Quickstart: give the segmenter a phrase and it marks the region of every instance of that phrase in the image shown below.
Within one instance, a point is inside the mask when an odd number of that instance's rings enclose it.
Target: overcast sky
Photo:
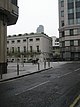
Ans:
[[[50,36],[55,36],[59,37],[58,32],[58,25],[59,27],[58,22],[58,0],[18,0],[19,12],[19,17],[17,22],[16,25],[9,26],[8,29],[8,35],[19,34],[29,33],[33,32],[35,33],[37,28],[39,25],[43,25],[44,27],[44,33],[45,33]]]

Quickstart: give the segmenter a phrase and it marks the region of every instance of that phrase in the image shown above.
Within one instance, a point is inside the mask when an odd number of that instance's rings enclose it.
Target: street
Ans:
[[[27,76],[17,79],[9,81],[3,82],[0,83],[0,107],[70,107],[70,106],[74,100],[80,93],[80,62],[73,62],[71,63],[66,63],[50,69],[42,72]]]

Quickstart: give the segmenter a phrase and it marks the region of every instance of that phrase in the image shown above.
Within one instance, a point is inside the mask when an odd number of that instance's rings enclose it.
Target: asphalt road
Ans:
[[[6,82],[0,83],[0,107],[70,107],[71,104],[74,100],[80,93],[80,63],[75,62],[73,63],[69,63],[61,65],[56,68],[55,67],[45,71],[35,74],[24,77],[17,79]]]

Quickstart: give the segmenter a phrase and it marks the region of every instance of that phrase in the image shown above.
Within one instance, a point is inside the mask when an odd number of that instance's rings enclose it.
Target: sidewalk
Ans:
[[[29,75],[43,71],[49,69],[53,67],[53,68],[58,67],[60,67],[58,66],[64,64],[67,62],[53,62],[55,63],[51,62],[50,64],[50,68],[47,62],[46,64],[46,68],[44,68],[44,63],[40,63],[39,69],[40,68],[38,71],[38,64],[34,64],[34,65],[31,63],[25,63],[24,66],[20,63],[19,64],[19,75],[17,75],[17,64],[15,63],[9,63],[7,69],[7,74],[3,74],[2,76],[2,80],[0,75],[0,82],[6,81],[18,78]]]

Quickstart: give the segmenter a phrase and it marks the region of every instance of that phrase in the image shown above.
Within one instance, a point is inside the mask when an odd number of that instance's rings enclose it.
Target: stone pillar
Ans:
[[[7,73],[7,19],[5,15],[0,13],[0,73],[2,69],[2,73]]]

